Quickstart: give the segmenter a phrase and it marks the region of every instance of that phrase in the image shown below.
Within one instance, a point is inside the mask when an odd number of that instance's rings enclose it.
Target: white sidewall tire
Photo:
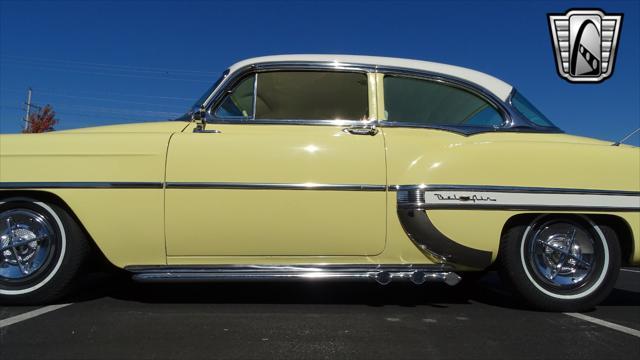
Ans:
[[[603,259],[602,270],[597,280],[591,285],[583,291],[575,294],[565,295],[557,294],[550,291],[541,286],[534,278],[528,269],[525,252],[525,247],[526,239],[532,227],[532,225],[544,216],[541,216],[528,225],[520,241],[520,261],[526,275],[530,282],[541,292],[550,297],[561,300],[571,300],[580,299],[588,296],[600,288],[601,285],[607,276],[609,271],[610,262],[609,247],[608,241],[600,228],[591,220],[583,216],[580,217],[587,222],[596,232],[603,247]]]
[[[27,198],[13,198],[0,202],[0,205],[13,201],[18,201],[29,202],[39,206],[48,212],[55,221],[56,224],[60,233],[60,253],[53,268],[46,277],[36,284],[25,289],[15,290],[10,290],[0,289],[0,295],[6,295],[10,296],[15,295],[24,295],[39,289],[48,283],[58,272],[65,257],[67,244],[67,239],[64,225],[56,212],[48,205],[42,202]]]

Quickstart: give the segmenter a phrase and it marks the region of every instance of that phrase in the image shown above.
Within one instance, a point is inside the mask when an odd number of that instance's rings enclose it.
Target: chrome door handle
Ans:
[[[366,126],[354,126],[346,128],[342,131],[344,131],[354,135],[368,135],[373,136],[377,134],[378,130],[375,125],[368,125]]]
[[[222,133],[222,131],[214,129],[194,129],[193,133],[213,133],[217,134]]]

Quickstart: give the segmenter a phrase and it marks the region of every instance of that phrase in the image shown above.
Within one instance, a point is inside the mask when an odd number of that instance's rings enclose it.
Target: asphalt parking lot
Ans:
[[[450,287],[440,284],[420,286],[399,283],[382,286],[372,283],[273,283],[167,284],[137,284],[118,277],[96,274],[88,278],[77,296],[57,305],[42,307],[0,307],[0,359],[326,359],[538,359],[637,359],[640,355],[640,268],[624,269],[613,293],[605,302],[592,311],[582,315],[538,312],[525,308],[500,285],[496,275],[490,274],[469,288]]]

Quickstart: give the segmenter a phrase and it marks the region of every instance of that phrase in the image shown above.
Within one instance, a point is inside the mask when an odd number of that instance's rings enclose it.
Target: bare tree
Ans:
[[[55,118],[55,112],[52,108],[51,105],[47,104],[36,113],[30,114],[28,121],[28,126],[22,133],[41,133],[56,130],[52,127],[57,124],[59,120]]]

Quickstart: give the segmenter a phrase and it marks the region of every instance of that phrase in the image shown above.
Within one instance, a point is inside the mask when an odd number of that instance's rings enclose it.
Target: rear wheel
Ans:
[[[528,303],[540,309],[554,311],[578,311],[590,309],[605,298],[614,287],[620,268],[620,250],[616,233],[608,227],[581,216],[545,215],[534,219],[531,223],[514,226],[506,231],[503,237],[500,250],[500,262],[502,275]]]
[[[15,198],[0,201],[0,301],[4,303],[27,304],[37,304],[55,301],[65,295],[71,287],[73,280],[79,272],[88,251],[87,242],[82,231],[70,215],[63,209],[57,205],[28,198]]]

